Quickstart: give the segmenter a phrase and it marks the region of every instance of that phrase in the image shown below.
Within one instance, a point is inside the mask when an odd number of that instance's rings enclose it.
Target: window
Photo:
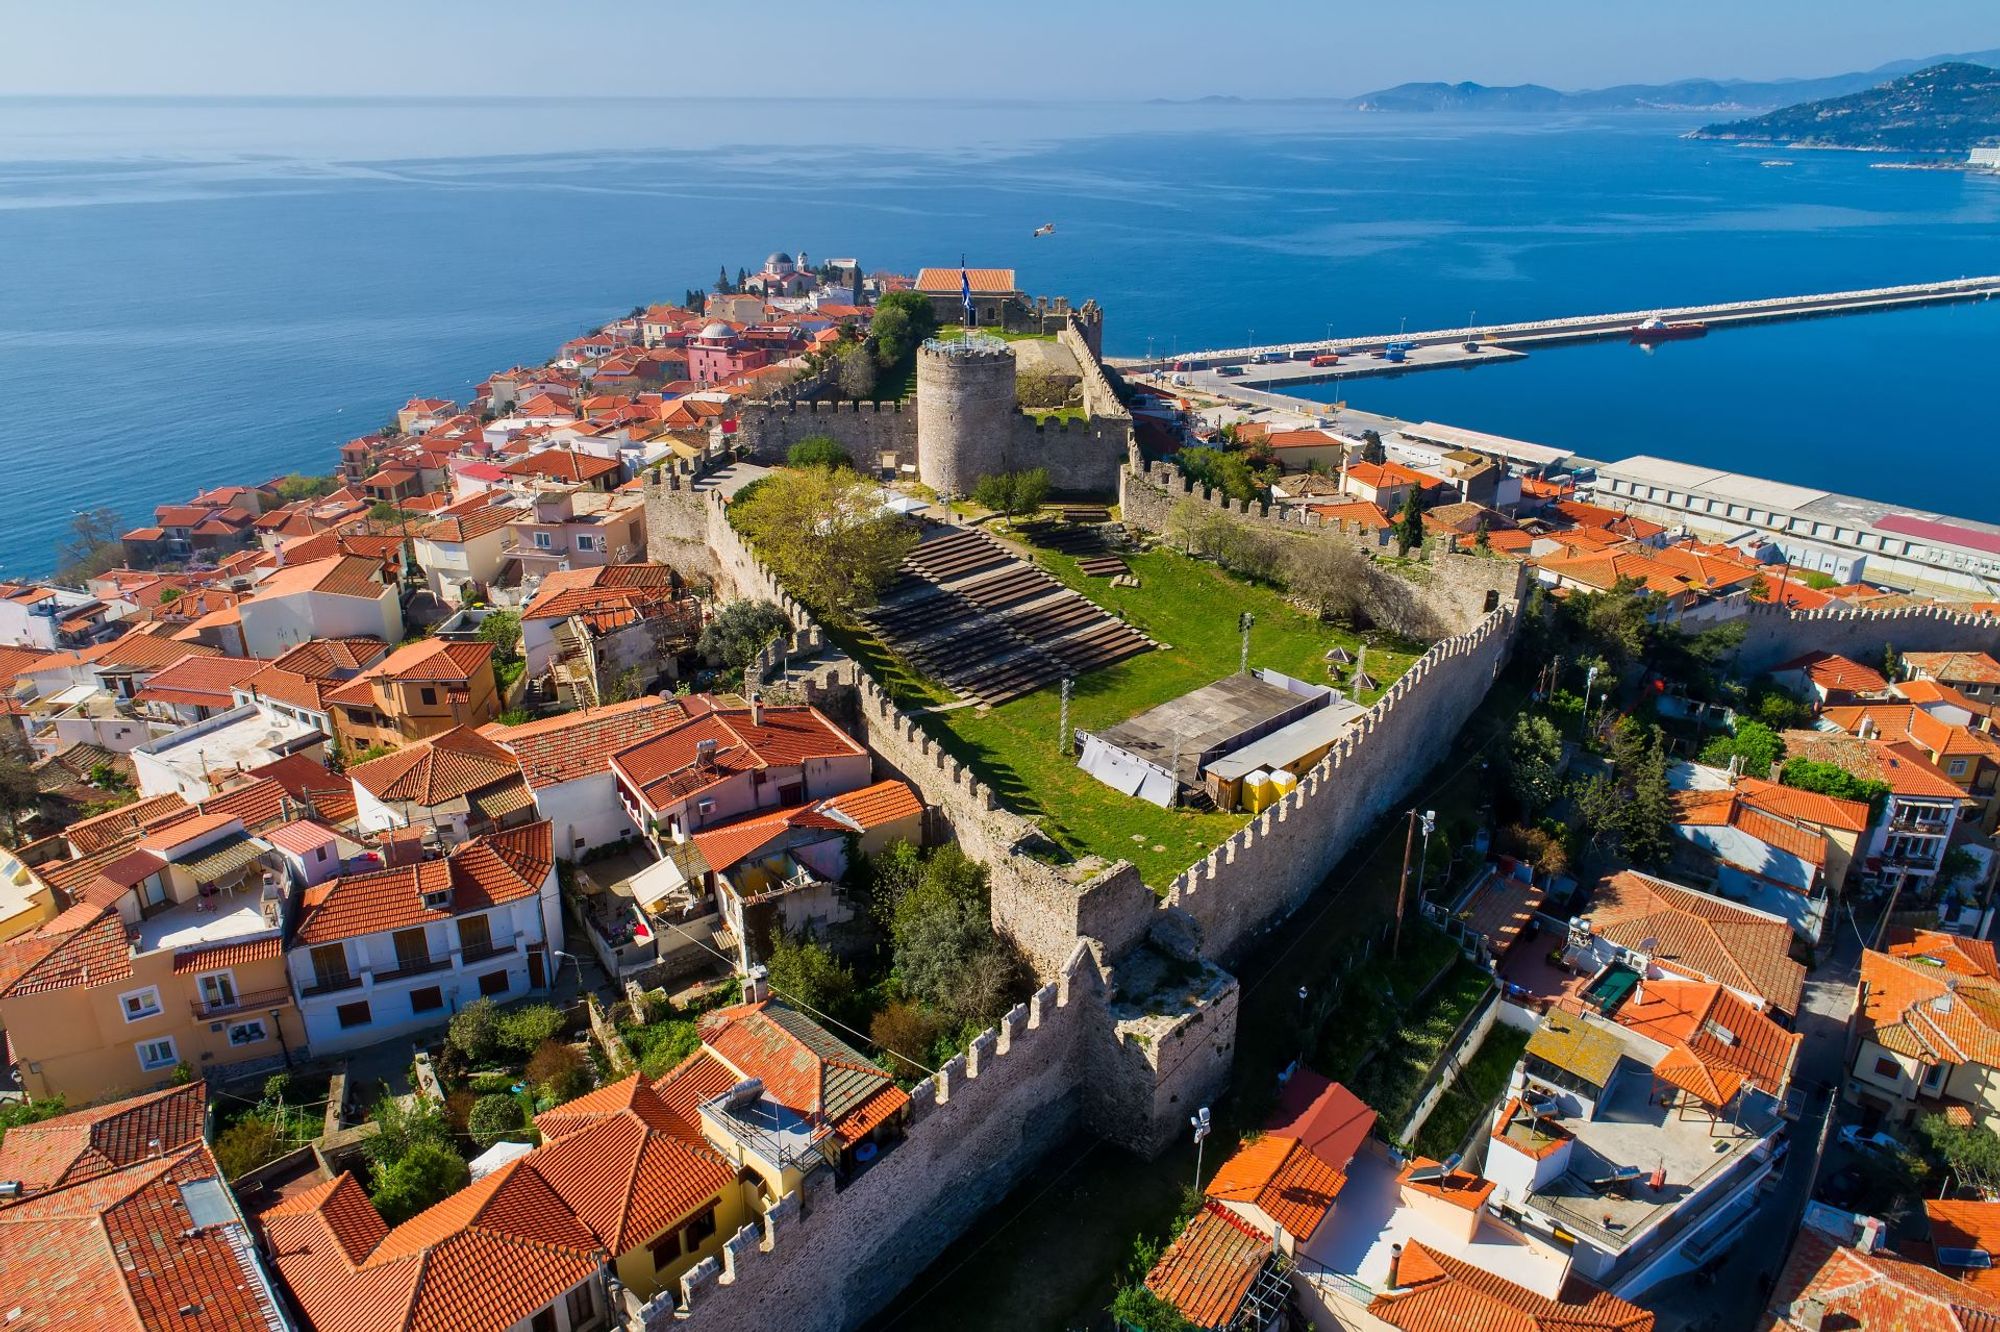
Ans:
[[[198,979],[203,1004],[210,1009],[233,1007],[238,1000],[232,972],[224,971],[203,975]]]
[[[322,988],[344,984],[349,978],[346,955],[344,945],[336,943],[314,947],[310,953],[317,984]]]
[[[1900,1064],[1893,1058],[1885,1055],[1877,1057],[1874,1068],[1874,1075],[1878,1078],[1893,1081],[1900,1081],[1903,1076],[1903,1070]]]
[[[537,1311],[530,1321],[531,1332],[558,1332],[558,1324],[553,1306]]]
[[[1944,1086],[1949,1069],[1947,1065],[1939,1064],[1926,1067],[1921,1083],[1922,1090],[1927,1094],[1935,1095],[1941,1092]]]
[[[597,549],[597,538],[590,534],[578,534],[575,540],[578,551],[592,551]]]
[[[583,1327],[595,1319],[597,1314],[594,1281],[587,1281],[568,1293],[567,1302],[568,1323],[571,1329]]]
[[[143,1070],[152,1071],[173,1066],[179,1061],[175,1041],[170,1037],[163,1037],[158,1039],[140,1042],[137,1047],[138,1059]]]
[[[327,849],[323,845],[315,849],[315,856],[316,862],[322,863],[326,861],[327,857]]]
[[[426,706],[435,706],[437,699],[436,690],[431,687],[422,687],[419,692],[422,704]]]
[[[267,1027],[263,1019],[253,1019],[247,1021],[231,1024],[228,1030],[229,1044],[233,1047],[257,1044],[269,1039]]]
[[[717,1230],[715,1204],[711,1203],[692,1219],[682,1230],[683,1241],[687,1250],[692,1253],[707,1239],[715,1234]]]
[[[664,1270],[678,1260],[682,1252],[679,1231],[670,1231],[657,1239],[649,1247],[655,1271]]]
[[[166,889],[159,875],[148,875],[138,886],[137,891],[142,917],[171,905]]]
[[[425,929],[413,928],[394,932],[392,939],[398,969],[405,971],[416,970],[426,967],[430,961],[429,948]]]
[[[412,1014],[420,1014],[439,1010],[444,1006],[440,986],[429,986],[413,990],[409,995]]]
[[[125,1020],[129,1023],[157,1016],[163,1011],[158,987],[147,987],[140,990],[125,993],[120,996],[121,1009]]]
[[[1969,761],[1965,758],[1954,758],[1948,762],[1947,772],[1950,777],[1957,778],[1965,775]]]
[[[551,535],[545,531],[538,530],[533,533],[533,544],[539,549],[550,549],[552,545]]]
[[[468,955],[483,955],[491,950],[492,944],[489,918],[483,915],[469,915],[459,919],[457,926],[461,951]]]
[[[336,1011],[339,1024],[342,1029],[347,1029],[368,1025],[372,1019],[369,1003],[365,1001],[357,1001],[340,1005]]]
[[[510,989],[508,972],[504,968],[479,976],[478,985],[481,995],[491,997],[503,995]]]

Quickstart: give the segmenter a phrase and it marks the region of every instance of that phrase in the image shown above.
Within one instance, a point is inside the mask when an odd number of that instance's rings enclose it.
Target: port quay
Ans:
[[[1211,387],[1260,389],[1519,359],[1531,348],[1628,336],[1641,324],[1656,319],[1667,323],[1698,322],[1711,329],[1746,324],[1863,313],[1913,306],[1983,300],[2000,294],[2000,276],[1982,276],[1880,288],[1600,314],[1416,332],[1385,333],[1250,347],[1204,350],[1151,359],[1137,358],[1113,361],[1121,368],[1154,373],[1177,371],[1202,374],[1205,384],[1219,367],[1239,367],[1227,381]],[[1349,361],[1348,356],[1395,346],[1401,359],[1361,358]],[[1336,365],[1312,365],[1311,358],[1338,355],[1343,359]]]

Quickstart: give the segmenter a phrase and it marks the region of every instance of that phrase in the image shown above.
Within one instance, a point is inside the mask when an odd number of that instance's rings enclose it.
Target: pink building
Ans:
[[[687,345],[689,377],[698,383],[707,384],[720,383],[770,363],[770,353],[764,349],[747,347],[736,330],[722,320],[708,323]]]

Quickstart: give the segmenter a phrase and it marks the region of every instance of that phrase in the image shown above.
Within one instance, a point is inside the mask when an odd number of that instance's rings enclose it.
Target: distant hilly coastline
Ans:
[[[1793,105],[1755,118],[1703,127],[1689,137],[1798,146],[1905,152],[1962,153],[1973,147],[2000,143],[2000,70],[1983,63],[1955,61],[1937,64],[1856,93]]]
[[[1590,90],[1565,91],[1534,84],[1493,86],[1472,82],[1412,82],[1348,98],[1261,99],[1222,95],[1182,99],[1153,98],[1159,104],[1238,104],[1273,101],[1339,106],[1358,111],[1385,112],[1520,113],[1639,111],[1759,112],[1864,92],[1904,75],[1946,64],[2000,65],[2000,49],[1893,62],[1872,69],[1817,78],[1761,81],[1690,78],[1662,84],[1630,84]]]

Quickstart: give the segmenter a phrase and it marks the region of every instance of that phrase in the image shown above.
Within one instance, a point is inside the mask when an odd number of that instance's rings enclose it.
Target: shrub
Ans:
[[[467,1081],[467,1087],[475,1094],[484,1095],[502,1092],[511,1092],[518,1079],[512,1073],[498,1072],[474,1073]]]
[[[392,1164],[425,1145],[449,1146],[450,1130],[443,1106],[424,1096],[412,1096],[405,1101],[385,1094],[376,1105],[374,1119],[378,1126],[377,1134],[364,1140],[366,1149],[371,1158],[381,1165]]]
[[[498,1142],[520,1131],[524,1123],[520,1102],[510,1095],[498,1094],[479,1097],[474,1103],[467,1118],[467,1129],[474,1142],[482,1148],[489,1148]]]
[[[695,1052],[700,1046],[699,1032],[694,1021],[675,1020],[625,1030],[622,1034],[638,1060],[640,1071],[649,1077],[658,1077],[669,1071]]]
[[[789,629],[789,622],[782,610],[769,601],[737,601],[726,606],[704,627],[696,645],[696,651],[704,657],[716,659],[735,669],[742,669],[767,645]]]
[[[791,466],[800,468],[814,466],[830,469],[853,466],[853,460],[846,448],[830,436],[820,435],[805,438],[791,445],[787,453],[787,462]]]
[[[589,1064],[587,1059],[572,1046],[552,1039],[543,1042],[528,1061],[524,1080],[550,1102],[559,1103],[572,1099],[587,1089]]]
[[[562,1031],[566,1021],[560,1011],[550,1004],[530,1004],[499,1013],[497,1024],[497,1040],[504,1051],[525,1059]]]
[[[489,1060],[497,1052],[500,1038],[498,1011],[491,999],[483,997],[467,1005],[450,1019],[447,1038],[449,1045],[461,1053],[470,1063],[477,1064]]]
[[[274,1105],[289,1100],[293,1086],[293,1079],[289,1072],[280,1071],[269,1075],[264,1082],[262,1090],[262,1099],[265,1103]]]
[[[891,1072],[899,1079],[912,1080],[925,1075],[925,1070],[905,1055],[926,1056],[941,1032],[940,1022],[921,1006],[906,1000],[891,1002],[875,1015],[870,1025],[870,1037],[889,1063]]]
[[[465,1162],[447,1146],[438,1142],[426,1141],[418,1144],[407,1154],[377,1171],[372,1199],[384,1222],[393,1227],[449,1196],[469,1183],[469,1171]]]
[[[31,1102],[17,1101],[0,1104],[0,1142],[4,1142],[5,1132],[9,1129],[39,1122],[58,1116],[66,1112],[66,1100],[61,1094]]]
[[[853,993],[854,979],[852,972],[823,945],[808,937],[785,935],[776,941],[766,962],[771,988],[797,1004],[825,1012],[844,1004]]]
[[[214,1154],[225,1178],[232,1180],[273,1159],[285,1150],[285,1143],[277,1127],[270,1119],[260,1115],[251,1115],[243,1118],[217,1136],[214,1146]]]

